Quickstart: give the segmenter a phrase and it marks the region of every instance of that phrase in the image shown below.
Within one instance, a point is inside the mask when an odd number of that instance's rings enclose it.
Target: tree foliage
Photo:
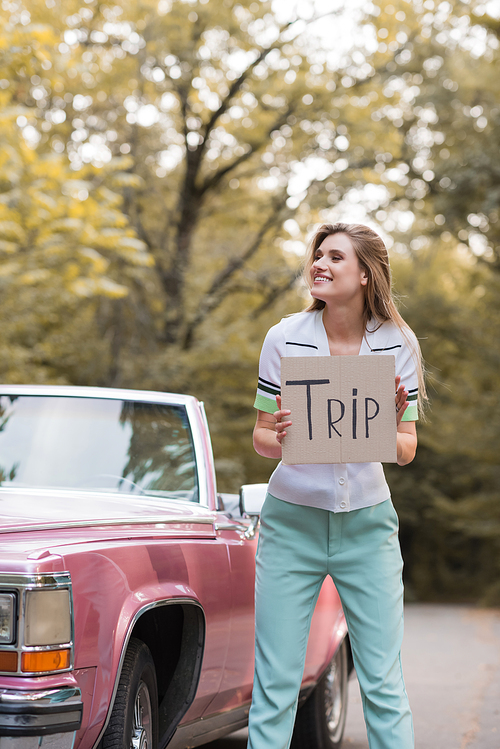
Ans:
[[[102,2],[95,0],[5,0],[0,11],[0,296],[2,376],[8,382],[57,382],[188,391],[205,400],[214,438],[221,489],[236,490],[243,481],[266,480],[272,466],[251,451],[252,404],[260,345],[267,329],[283,315],[303,307],[304,296],[298,278],[304,242],[316,222],[364,216],[387,236],[403,314],[419,335],[428,364],[432,410],[421,428],[418,460],[404,470],[388,468],[400,513],[409,584],[418,597],[474,597],[479,590],[490,602],[498,601],[498,560],[500,478],[496,458],[500,434],[498,361],[500,252],[499,223],[499,23],[476,1],[394,0],[369,4],[350,45],[339,53],[320,27],[334,19],[343,24],[340,9],[317,21],[291,15],[281,20],[270,0],[154,0]]]
[[[82,345],[82,338],[98,336],[93,321],[99,300],[121,299],[129,294],[128,281],[140,279],[153,262],[144,242],[138,238],[122,208],[122,183],[131,181],[128,172],[130,157],[113,158],[99,169],[90,163],[73,170],[66,154],[57,147],[59,140],[47,141],[53,124],[64,121],[54,91],[64,89],[63,65],[52,65],[53,49],[59,38],[52,26],[29,22],[27,11],[22,11],[3,27],[0,47],[4,52],[0,59],[0,138],[2,145],[0,156],[0,270],[2,321],[2,375],[6,381],[83,380],[80,367],[88,370],[94,344]]]
[[[475,598],[480,590],[485,601],[499,603],[499,494],[498,448],[500,441],[500,420],[498,411],[500,308],[498,299],[500,238],[498,177],[500,166],[498,133],[500,121],[498,78],[495,73],[499,62],[498,21],[484,14],[484,7],[470,3],[437,4],[399,3],[398,8],[405,7],[408,42],[387,71],[385,90],[392,117],[404,134],[404,167],[393,175],[398,188],[385,217],[395,240],[395,267],[400,289],[405,293],[406,319],[423,338],[422,347],[429,365],[432,405],[431,420],[420,429],[419,459],[405,472],[390,471],[403,519],[403,535],[413,588],[418,596]],[[413,215],[410,232],[391,225],[392,218],[410,209]],[[388,25],[382,13],[377,19],[380,29]]]

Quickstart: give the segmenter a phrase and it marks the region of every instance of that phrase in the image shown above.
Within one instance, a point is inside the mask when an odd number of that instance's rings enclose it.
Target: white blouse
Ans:
[[[346,512],[374,505],[387,500],[390,494],[381,463],[318,464],[284,465],[280,462],[270,478],[268,490],[276,498],[293,503],[339,512]],[[280,394],[281,370],[281,358],[285,356],[330,356],[330,351],[321,311],[299,313],[285,318],[270,329],[264,341],[260,357],[258,389],[254,408],[271,413],[277,410],[276,395]],[[393,322],[385,322],[378,327],[376,321],[372,321],[368,327],[358,355],[394,355],[396,360],[396,372],[408,392],[409,405],[403,417],[403,421],[414,421],[418,419],[417,408],[418,380],[416,364],[405,337]],[[408,335],[414,342],[417,351],[418,345],[415,335],[408,329]]]

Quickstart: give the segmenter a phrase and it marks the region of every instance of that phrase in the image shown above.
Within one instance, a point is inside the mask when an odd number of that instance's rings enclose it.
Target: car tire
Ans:
[[[158,723],[158,702],[156,673],[154,663],[148,647],[140,640],[131,638],[124,660],[111,717],[100,744],[101,749],[157,749]]]
[[[347,643],[344,639],[331,661],[327,669],[309,697],[300,708],[297,713],[291,749],[340,749],[344,731],[347,711],[348,681],[348,662]]]

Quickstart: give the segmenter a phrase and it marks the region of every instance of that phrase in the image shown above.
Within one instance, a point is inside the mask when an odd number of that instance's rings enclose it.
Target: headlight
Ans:
[[[14,593],[0,593],[0,644],[10,644],[14,642],[15,636],[15,604],[16,598]]]
[[[51,590],[41,590],[27,590],[26,596],[24,645],[29,646],[45,646],[70,643],[71,639],[71,617],[70,594],[69,589]]]
[[[46,674],[70,670],[73,666],[74,641],[73,609],[71,577],[69,572],[41,573],[5,573],[0,571],[0,675],[39,676]]]

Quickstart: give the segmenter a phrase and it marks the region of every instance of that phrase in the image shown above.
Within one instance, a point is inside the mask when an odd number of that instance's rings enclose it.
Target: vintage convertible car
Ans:
[[[185,749],[209,742],[246,725],[251,698],[253,667],[253,588],[258,519],[266,486],[244,486],[240,496],[218,495],[208,428],[202,404],[191,396],[127,390],[38,386],[4,386],[0,388],[0,749],[92,749],[152,749],[168,747]],[[350,657],[345,620],[335,587],[329,580],[324,584],[313,619],[293,744],[296,749],[333,749],[341,744],[346,712],[346,691]]]

